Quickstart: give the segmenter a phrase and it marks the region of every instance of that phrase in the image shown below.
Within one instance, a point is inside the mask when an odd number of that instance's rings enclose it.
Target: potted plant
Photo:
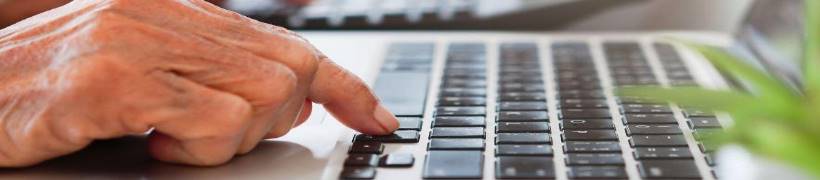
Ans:
[[[733,78],[741,81],[749,86],[750,91],[732,90],[714,90],[697,87],[677,87],[673,88],[655,87],[635,87],[618,89],[620,96],[634,96],[672,102],[682,106],[693,106],[723,112],[731,116],[734,125],[726,128],[724,133],[707,138],[708,143],[717,144],[737,144],[754,154],[790,165],[802,170],[807,174],[820,180],[820,0],[806,0],[804,16],[805,20],[802,65],[802,87],[798,89],[793,88],[750,65],[744,63],[737,58],[718,48],[693,43],[681,42],[699,52],[717,68]]]

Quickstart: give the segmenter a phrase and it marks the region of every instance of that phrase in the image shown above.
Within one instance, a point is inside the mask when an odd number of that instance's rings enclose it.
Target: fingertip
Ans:
[[[398,129],[399,125],[398,120],[393,113],[390,112],[387,108],[380,104],[376,106],[374,112],[374,118],[380,126],[382,130],[382,132],[376,134],[384,135],[385,134],[389,134],[393,132]]]

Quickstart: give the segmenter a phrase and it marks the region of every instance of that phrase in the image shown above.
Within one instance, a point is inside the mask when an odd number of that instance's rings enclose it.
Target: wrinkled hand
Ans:
[[[282,136],[309,116],[312,102],[319,103],[344,124],[363,133],[388,134],[399,126],[394,116],[383,107],[365,84],[359,79],[330,61],[307,42],[288,30],[254,21],[200,0],[77,0],[66,5],[0,30],[0,167],[17,167],[30,165],[79,150],[94,140],[144,133],[152,129],[148,139],[150,153],[157,159],[168,162],[199,165],[216,165],[226,162],[235,155],[250,152],[261,139]]]

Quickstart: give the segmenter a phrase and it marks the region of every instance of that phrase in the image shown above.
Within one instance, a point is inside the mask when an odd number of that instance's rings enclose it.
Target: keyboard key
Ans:
[[[497,133],[495,140],[496,144],[547,144],[551,143],[549,133]]]
[[[716,158],[714,154],[715,153],[709,153],[705,154],[705,159],[706,163],[710,166],[714,166],[717,165]]]
[[[711,117],[695,117],[697,118],[692,118],[687,122],[689,126],[691,129],[710,128],[721,128],[720,122],[719,122],[717,118]]]
[[[621,166],[568,166],[568,178],[587,179],[591,178],[596,179],[596,178],[603,179],[623,179],[628,178],[625,169]]]
[[[484,106],[486,103],[486,99],[483,97],[443,97],[439,99],[438,104],[440,106]]]
[[[683,147],[637,147],[633,153],[636,159],[681,159],[692,158],[691,151],[690,153],[689,148]]]
[[[567,164],[571,166],[578,165],[624,165],[624,159],[622,158],[622,154],[618,153],[608,153],[604,154],[596,153],[585,153],[581,154],[574,153],[567,154],[565,160]]]
[[[604,99],[561,99],[560,103],[561,107],[562,108],[577,109],[581,109],[608,108],[608,102]]]
[[[562,99],[601,99],[605,98],[605,96],[603,92],[599,90],[562,90],[564,91],[559,91],[558,96]],[[599,83],[596,81],[594,82],[589,82],[592,83]]]
[[[540,178],[544,179],[547,178],[554,178],[555,174],[553,164],[552,157],[528,157],[506,156],[496,157],[496,166],[495,164],[496,172],[496,178],[503,179],[518,179],[523,178],[527,179]]]
[[[347,158],[344,163],[345,166],[376,166],[378,163],[378,155],[374,154],[349,154]]]
[[[399,125],[399,130],[414,130],[419,131],[421,130],[422,122],[422,118],[414,117],[398,117]]]
[[[356,153],[375,154],[381,154],[384,148],[384,146],[379,142],[354,142],[351,147],[349,151],[349,153]]]
[[[547,110],[547,106],[546,102],[530,102],[510,101],[503,101],[499,103],[498,110],[503,111],[545,111]]]
[[[546,111],[503,111],[498,113],[498,117],[497,120],[501,122],[510,121],[548,121],[548,115]]]
[[[607,119],[611,118],[611,115],[609,109],[568,109],[564,108],[566,109],[561,109],[561,117],[564,119]]]
[[[544,85],[540,83],[507,83],[506,84],[502,84],[499,88],[500,92],[544,92]]]
[[[572,130],[576,130],[599,129],[614,129],[614,125],[610,119],[596,119],[586,120],[576,119],[572,120],[568,119],[563,119],[565,120],[562,120],[560,125],[562,129]]]
[[[687,143],[683,135],[634,135],[629,139],[630,144],[634,147],[649,147],[670,146],[687,146]]]
[[[389,154],[384,156],[380,158],[379,165],[381,167],[409,167],[413,166],[414,162],[414,158],[412,154],[406,153],[397,153],[393,154]]]
[[[442,87],[449,88],[475,88],[486,87],[487,82],[485,80],[467,79],[445,79],[442,83]]]
[[[485,146],[484,139],[476,139],[472,138],[468,139],[460,138],[435,138],[430,140],[428,147],[429,150],[474,150],[483,151]]]
[[[483,177],[483,153],[480,151],[429,151],[426,157],[425,164],[423,170],[423,178],[430,179],[450,179],[454,178],[469,179],[467,178],[475,179],[479,179]]]
[[[640,173],[642,177],[647,178],[688,179],[700,179],[701,176],[695,163],[693,160],[643,160],[639,161],[638,168]]]
[[[440,90],[440,96],[459,97],[482,97],[486,96],[486,89],[484,88],[444,88]]]
[[[530,133],[545,132],[549,132],[549,124],[546,122],[500,122],[497,124],[496,133]]]
[[[433,125],[435,127],[485,127],[485,116],[440,116],[435,118]]]
[[[701,110],[695,109],[687,109],[684,111],[684,115],[688,118],[699,117],[715,117],[714,113],[710,111]]]
[[[427,72],[386,72],[380,74],[377,79],[373,88],[376,95],[380,98],[382,103],[392,112],[396,115],[401,116],[422,116],[423,114],[425,100],[427,96],[429,73]]]
[[[542,101],[546,100],[546,95],[542,92],[506,92],[499,94],[499,97],[498,97],[500,101]]]
[[[483,106],[441,106],[443,107],[438,107],[436,111],[436,116],[482,116],[486,114],[486,108]]]
[[[375,178],[376,174],[376,170],[374,167],[362,166],[352,166],[350,167],[344,167],[341,173],[339,178],[342,179],[371,179]]]
[[[677,122],[674,117],[673,114],[626,114],[624,117],[624,124],[677,124]]]
[[[723,132],[722,131],[721,129],[695,129],[693,133],[693,137],[697,140],[703,140],[710,137],[717,135],[718,135]]]
[[[509,145],[503,144],[496,146],[496,150],[495,152],[496,156],[551,156],[553,153],[551,145]]]
[[[362,134],[358,134],[354,137],[354,141],[373,141],[391,143],[417,143],[420,137],[419,132],[414,130],[396,130],[393,134],[389,135],[378,135],[378,136]]]
[[[709,142],[710,141],[705,141],[701,142],[698,142],[698,148],[699,148],[701,152],[707,153],[711,153],[717,150],[719,147],[717,144]]]
[[[658,105],[636,104],[626,104],[622,106],[622,112],[625,114],[671,114],[672,110],[667,106],[659,107],[653,107]],[[637,107],[632,107],[634,106],[639,106]]]
[[[615,152],[621,152],[620,144],[616,141],[569,141],[564,143],[564,151],[567,153],[594,153]]]
[[[618,140],[617,136],[614,130],[565,130],[562,136],[565,141],[601,141],[614,140]]]
[[[661,135],[678,134],[682,134],[681,129],[675,124],[639,124],[637,125],[627,125],[626,130],[627,135]]]
[[[430,136],[432,138],[484,138],[485,134],[483,127],[436,127],[432,129]]]

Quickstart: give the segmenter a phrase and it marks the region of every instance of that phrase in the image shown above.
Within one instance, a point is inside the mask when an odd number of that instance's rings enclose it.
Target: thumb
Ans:
[[[384,107],[370,89],[361,79],[332,62],[326,58],[321,58],[312,83],[310,88],[309,97],[314,102],[321,104],[335,117],[345,125],[358,131],[367,134],[387,134],[391,133],[399,127],[398,122],[395,116]]]

